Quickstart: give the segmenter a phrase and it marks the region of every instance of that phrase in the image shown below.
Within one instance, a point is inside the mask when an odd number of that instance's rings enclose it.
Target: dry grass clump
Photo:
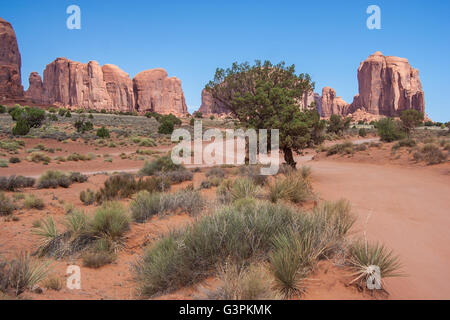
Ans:
[[[337,154],[353,154],[354,152],[354,144],[351,142],[343,142],[345,143],[337,144],[336,144],[328,148],[327,151],[326,155],[329,156]]]
[[[108,264],[110,264],[115,261],[115,256],[113,253],[105,251],[90,251],[85,253],[84,253],[82,257],[83,266],[96,269]]]
[[[43,200],[38,198],[34,195],[26,195],[24,201],[24,208],[29,209],[33,209],[42,210],[45,206]]]
[[[260,194],[261,190],[260,186],[256,185],[250,178],[238,178],[233,181],[229,179],[223,180],[219,186],[216,191],[218,201],[222,203],[227,203],[241,199],[245,198],[258,197]]]
[[[439,147],[435,144],[430,143],[426,144],[425,144],[421,150],[422,155],[427,164],[430,165],[438,164],[446,161],[448,155],[442,152]]]
[[[253,183],[259,186],[263,186],[266,182],[268,177],[267,175],[262,175],[261,172],[261,166],[257,165],[245,165],[240,167],[239,168],[239,175],[242,176],[246,177],[251,180],[253,181]]]
[[[60,291],[63,287],[63,282],[60,277],[54,276],[50,277],[49,277],[43,282],[43,286],[47,289],[49,290]]]
[[[150,192],[160,192],[168,190],[170,188],[170,184],[166,178],[162,177],[153,177],[136,179],[134,175],[128,174],[119,174],[108,178],[105,182],[104,185],[96,194],[96,201],[100,203],[107,201],[125,198],[127,198],[142,190],[146,190]]]
[[[51,159],[48,155],[44,153],[39,151],[34,151],[36,152],[32,152],[27,158],[28,161],[37,163],[41,162],[48,163],[52,160]]]
[[[157,176],[159,176],[167,179],[173,183],[180,183],[186,181],[192,181],[193,177],[193,173],[187,170],[175,170],[177,171],[172,171],[157,173]]]
[[[4,194],[5,193],[0,192],[0,216],[8,216],[12,214],[16,208],[16,206],[12,200]]]
[[[139,192],[130,204],[130,208],[133,220],[140,223],[144,222],[156,214],[161,214],[176,213],[182,211],[187,213],[190,215],[196,215],[202,210],[206,202],[197,190],[184,189],[173,193],[150,193],[147,191],[143,191]]]
[[[92,190],[88,189],[80,192],[80,197],[79,195],[80,200],[83,204],[87,206],[93,204],[95,201],[95,194]]]
[[[302,167],[302,169],[298,171],[292,171],[285,176],[276,178],[273,182],[268,184],[268,191],[267,196],[270,201],[274,203],[280,200],[286,200],[291,201],[295,203],[302,203],[309,200],[313,198],[312,187],[310,183],[309,178],[311,171],[309,167]]]
[[[69,175],[63,172],[55,170],[49,170],[42,174],[39,178],[37,184],[37,188],[42,189],[55,188],[59,187],[68,188],[72,183],[72,181]]]
[[[239,266],[233,263],[227,263],[219,268],[218,277],[220,284],[218,288],[212,291],[207,291],[206,294],[207,298],[213,300],[275,300],[282,299],[280,295],[274,288],[274,282],[266,266],[262,263],[253,263],[248,266]]]
[[[224,178],[226,175],[226,171],[221,168],[216,167],[209,169],[206,173],[206,177],[213,177]]]

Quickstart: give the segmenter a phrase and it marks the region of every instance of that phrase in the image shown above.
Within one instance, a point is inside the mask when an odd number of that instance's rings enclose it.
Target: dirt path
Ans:
[[[418,168],[403,168],[399,166],[392,166],[326,161],[307,161],[313,170],[314,187],[322,199],[333,200],[344,198],[350,200],[358,217],[358,221],[355,229],[359,230],[358,235],[362,236],[362,230],[366,230],[368,239],[380,241],[400,255],[407,277],[388,279],[387,284],[392,299],[450,299],[450,274],[449,270],[450,264],[450,210],[450,179],[448,163],[438,167]]]

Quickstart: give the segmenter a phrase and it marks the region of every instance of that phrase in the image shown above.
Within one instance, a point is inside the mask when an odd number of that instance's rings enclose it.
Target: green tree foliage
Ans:
[[[328,132],[338,134],[342,134],[346,130],[349,128],[351,122],[351,118],[344,118],[344,120],[341,116],[334,114],[330,116],[329,124],[327,130]]]
[[[158,133],[163,134],[172,134],[172,133],[174,130],[174,123],[168,119],[166,119],[162,121],[158,129]]]
[[[93,130],[93,126],[92,122],[88,121],[86,121],[85,117],[82,116],[80,119],[75,122],[74,126],[79,133],[84,133],[84,132]]]
[[[418,126],[423,122],[424,118],[424,114],[418,110],[410,109],[411,110],[406,110],[402,111],[401,116],[400,114],[401,125],[403,129],[407,135],[409,137],[413,129]]]
[[[241,125],[248,128],[261,129],[280,129],[280,148],[283,152],[285,161],[294,168],[296,164],[293,158],[293,152],[299,153],[303,148],[315,143],[314,139],[320,136],[317,131],[322,126],[319,115],[313,106],[302,111],[299,104],[305,93],[314,91],[314,85],[308,74],[296,74],[294,65],[286,66],[284,62],[274,65],[268,61],[256,61],[252,67],[249,63],[233,63],[232,67],[227,69],[217,69],[214,79],[205,87],[218,102],[234,116],[238,119]]]
[[[110,133],[108,129],[103,126],[97,130],[96,135],[101,138],[108,138],[110,137]]]
[[[194,112],[193,116],[195,117],[193,118],[199,118],[199,119],[203,118],[203,113],[199,111],[195,111],[197,112]]]
[[[13,135],[17,136],[21,136],[26,135],[29,133],[30,129],[30,127],[25,119],[21,118],[16,122],[16,124],[12,130]]]
[[[383,118],[377,122],[376,128],[381,140],[386,142],[390,142],[404,138],[404,133],[401,129],[401,127],[399,123],[393,119],[391,118]]]

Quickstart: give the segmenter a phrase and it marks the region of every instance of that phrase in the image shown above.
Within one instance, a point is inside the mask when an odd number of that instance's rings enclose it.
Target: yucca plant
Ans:
[[[36,284],[45,279],[48,273],[49,269],[49,263],[47,262],[43,263],[33,260],[27,252],[20,252],[15,259],[9,262],[9,286],[14,289],[15,293],[17,296],[24,292],[28,288],[32,288]]]
[[[231,198],[233,201],[244,198],[248,198],[257,197],[260,191],[260,187],[255,184],[251,179],[247,178],[237,178],[233,183],[231,190],[230,189]]]
[[[57,238],[59,234],[54,221],[52,217],[47,217],[47,220],[41,220],[39,225],[32,231],[33,234],[42,238],[38,246],[37,252],[39,256],[43,256],[44,252],[49,246],[52,241]]]
[[[398,256],[394,255],[393,251],[387,249],[384,245],[377,243],[370,243],[366,240],[358,240],[353,243],[350,248],[350,256],[349,263],[354,272],[352,275],[356,277],[350,283],[367,283],[368,278],[373,275],[375,270],[374,267],[379,267],[381,275],[381,283],[383,283],[383,278],[405,276],[401,271],[402,266]]]

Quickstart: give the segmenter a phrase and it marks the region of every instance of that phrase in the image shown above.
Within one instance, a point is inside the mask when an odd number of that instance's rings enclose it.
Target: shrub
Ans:
[[[145,162],[144,167],[139,171],[139,175],[145,176],[149,176],[153,175],[158,172],[166,172],[180,170],[184,169],[184,167],[180,165],[174,164],[170,156],[164,156],[162,157],[158,157],[150,162]]]
[[[193,116],[195,117],[193,118],[199,118],[199,119],[203,118],[203,113],[199,111],[195,111],[197,112],[194,112]]]
[[[220,268],[218,278],[220,280],[220,284],[218,288],[208,294],[208,299],[221,300],[275,300],[281,298],[279,294],[273,289],[274,283],[264,265],[253,263],[247,267],[229,263]]]
[[[0,159],[0,168],[7,168],[8,166],[8,161],[5,159]]]
[[[145,190],[139,192],[130,204],[130,209],[132,216],[133,220],[140,223],[144,222],[154,215],[159,213],[160,207],[160,199],[161,195],[158,193],[150,193]]]
[[[34,195],[26,195],[24,201],[24,207],[27,209],[33,209],[42,210],[44,207],[45,206],[43,200],[38,198]]]
[[[87,181],[88,180],[88,176],[86,175],[84,175],[78,172],[71,172],[69,176],[70,181],[73,183],[83,183]]]
[[[14,163],[19,163],[21,162],[20,158],[16,157],[12,157],[9,159],[9,163],[16,164]]]
[[[191,125],[189,126],[194,126],[195,122],[195,119],[193,118],[191,118],[189,124]]]
[[[274,203],[281,199],[289,200],[295,203],[302,203],[312,198],[312,188],[307,178],[310,174],[307,169],[303,169],[306,171],[295,172],[295,171],[287,175],[283,178],[278,178],[272,183],[268,185],[268,197],[270,201]]]
[[[160,125],[158,129],[158,133],[163,134],[172,134],[174,130],[174,123],[169,120],[164,120]]]
[[[63,287],[63,280],[62,282],[61,278],[57,277],[53,276],[55,277],[50,277],[45,280],[43,284],[45,288],[49,290],[60,291]]]
[[[22,176],[11,176],[9,177],[0,177],[0,190],[13,191],[14,191],[19,188],[24,188],[33,187],[35,182],[35,179],[31,178],[27,178]]]
[[[256,197],[259,195],[260,189],[251,179],[247,178],[238,178],[233,182],[231,190],[230,188],[230,193],[232,201],[235,201],[239,199]]]
[[[361,137],[366,137],[367,135],[367,130],[364,128],[360,128],[358,132],[358,135]]]
[[[19,119],[16,123],[12,130],[12,134],[15,136],[24,136],[28,134],[30,130],[30,127],[25,119]]]
[[[84,132],[93,130],[93,126],[92,122],[88,121],[84,121],[86,120],[84,118],[77,120],[74,124],[74,126],[79,133],[84,133]]]
[[[152,177],[145,179],[141,178],[136,180],[134,176],[130,174],[120,174],[108,178],[104,183],[104,187],[99,190],[96,194],[96,201],[99,202],[124,198],[127,198],[141,190],[146,190],[150,192],[158,192],[167,190],[170,186],[168,181],[162,177]]]
[[[97,130],[96,135],[101,138],[108,138],[110,137],[110,133],[108,129],[103,126]]]
[[[100,237],[107,237],[113,240],[117,240],[121,238],[125,232],[129,230],[129,218],[126,213],[126,211],[120,203],[116,202],[106,202],[101,208],[97,209],[95,213],[90,227],[93,234]]]
[[[38,180],[37,184],[37,188],[42,189],[55,188],[60,187],[67,188],[72,184],[72,180],[71,179],[68,175],[60,171],[54,170],[49,170],[42,174]]]
[[[215,177],[224,178],[226,174],[224,170],[221,168],[212,168],[208,170],[206,174],[206,177]]]
[[[45,111],[41,109],[32,107],[34,108],[25,108],[25,118],[28,124],[31,128],[39,128],[42,124],[42,123],[45,119]]]
[[[307,246],[317,259],[321,258],[324,253],[331,255],[330,249],[344,236],[348,226],[354,219],[349,215],[348,208],[341,204],[327,204],[308,215],[296,212],[292,208],[282,205],[278,205],[246,199],[238,200],[233,206],[221,208],[210,216],[204,216],[185,229],[177,232],[172,232],[162,238],[147,249],[142,258],[136,263],[135,267],[142,294],[150,296],[162,291],[173,290],[196,282],[206,277],[212,273],[218,262],[229,261],[239,265],[253,258],[268,258],[273,248],[273,239],[289,230],[295,234],[306,234],[308,239]]]
[[[345,143],[337,144],[336,144],[330,147],[327,151],[326,155],[329,156],[337,154],[352,154],[353,152],[353,148],[354,146],[352,142],[343,142]]]
[[[239,174],[243,176],[245,176],[252,180],[255,184],[261,186],[265,184],[267,180],[267,176],[266,175],[262,175],[260,171],[260,166],[254,165],[246,165],[239,168]]]
[[[177,170],[175,171],[170,171],[161,173],[160,175],[173,183],[180,183],[186,181],[192,181],[193,177],[193,173],[187,170]]]
[[[432,165],[441,163],[446,161],[447,157],[447,155],[442,152],[437,145],[431,144],[427,144],[425,145],[424,145],[421,151],[423,155],[424,160],[426,161],[428,165]]]
[[[0,105],[0,114],[3,114],[7,112],[7,107],[3,105]]]
[[[83,266],[90,268],[94,268],[96,269],[108,264],[112,263],[115,259],[115,255],[109,252],[105,251],[90,251],[82,255],[82,258]]]
[[[27,158],[28,161],[37,163],[41,162],[45,162],[47,163],[51,161],[51,158],[46,154],[40,151],[34,151],[36,152],[32,152]]]
[[[361,240],[354,242],[351,246],[349,263],[354,272],[357,277],[351,283],[357,283],[366,288],[365,284],[370,276],[375,272],[372,266],[379,266],[381,274],[381,279],[389,277],[394,277],[403,276],[400,272],[401,264],[398,256],[395,256],[393,252],[388,250],[385,246],[377,243],[370,243]]]
[[[415,146],[416,146],[416,141],[412,139],[403,139],[397,142],[393,145],[392,150],[396,150],[401,148],[403,147],[407,147],[411,148]]]
[[[70,111],[69,110],[65,113],[65,117],[67,118],[71,118],[72,116]]]
[[[384,118],[380,120],[379,120],[376,127],[381,140],[385,142],[391,142],[397,140],[403,139],[405,135],[401,130],[400,125],[394,119],[390,118]]]
[[[17,257],[8,263],[9,274],[8,275],[8,286],[14,290],[17,296],[24,292],[26,289],[30,289],[36,284],[45,279],[48,273],[48,263],[41,263],[32,259],[29,254],[24,252],[20,252]]]
[[[80,192],[80,201],[85,205],[90,205],[94,203],[95,201],[95,196],[94,192],[89,189],[85,190]]]
[[[59,116],[61,116],[61,117],[65,115],[67,111],[66,109],[60,108],[58,111]]]
[[[205,202],[198,191],[187,189],[183,189],[173,193],[166,193],[161,195],[160,200],[160,213],[166,213],[175,212],[180,209],[190,215],[196,215],[203,209]]]
[[[11,201],[11,199],[6,196],[5,195],[5,194],[0,192],[0,216],[4,216],[11,215],[16,208],[15,204]]]

